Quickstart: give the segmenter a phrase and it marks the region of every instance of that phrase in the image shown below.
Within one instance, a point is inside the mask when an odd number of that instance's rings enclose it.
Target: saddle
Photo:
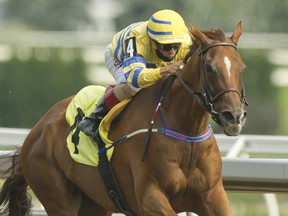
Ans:
[[[79,163],[97,167],[99,162],[99,158],[98,155],[99,149],[98,145],[95,145],[95,140],[94,140],[87,136],[81,131],[77,127],[78,122],[83,118],[91,113],[100,99],[105,93],[105,87],[93,85],[82,88],[78,93],[77,93],[68,106],[66,112],[66,120],[70,126],[71,130],[67,138],[67,147],[73,160]],[[113,121],[122,111],[126,106],[129,103],[130,99],[127,99],[114,106],[104,118],[99,126],[99,134],[101,138],[99,140],[103,141],[105,147],[110,149],[106,151],[109,162],[113,154],[114,148],[109,148],[114,141],[111,141],[108,137],[110,126]]]
[[[110,162],[114,148],[110,148],[113,142],[109,140],[108,135],[112,121],[116,118],[130,101],[130,99],[122,101],[113,107],[100,123],[97,136],[92,139],[84,134],[84,133],[77,128],[78,123],[86,116],[87,116],[91,113],[98,102],[105,92],[105,88],[101,86],[96,86],[92,85],[83,88],[77,93],[68,106],[66,112],[66,120],[70,126],[71,130],[67,138],[67,145],[72,159],[79,163],[81,163],[92,166],[98,166],[107,191],[110,197],[117,207],[126,215],[131,216],[135,215],[130,209],[127,204],[115,177]],[[100,149],[110,149],[102,153],[98,154]]]

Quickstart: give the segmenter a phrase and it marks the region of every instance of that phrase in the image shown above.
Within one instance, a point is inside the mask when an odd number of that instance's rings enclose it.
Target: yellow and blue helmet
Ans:
[[[172,10],[166,9],[165,10],[161,10],[153,14],[149,20],[148,23],[147,29],[149,37],[153,40],[158,42],[159,43],[163,44],[180,43],[184,42],[187,36],[189,36],[188,31],[188,30],[182,17],[176,12]]]

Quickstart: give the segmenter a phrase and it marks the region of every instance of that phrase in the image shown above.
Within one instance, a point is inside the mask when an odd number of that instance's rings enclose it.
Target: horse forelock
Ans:
[[[212,28],[214,29],[206,30],[201,31],[209,38],[213,40],[218,40],[222,42],[225,42],[226,40],[226,36],[224,32],[221,28]]]
[[[202,33],[206,35],[209,39],[216,41],[216,40],[220,42],[224,42],[228,39],[227,38],[224,32],[221,28],[213,28],[209,30],[202,30]],[[191,44],[190,49],[186,56],[184,60],[184,62],[188,62],[187,61],[199,47],[200,45],[197,40],[197,39],[192,36],[191,36],[192,40],[192,46]],[[192,32],[190,27],[190,34],[192,35]]]
[[[205,30],[201,30],[202,33],[206,35],[209,39],[213,40],[217,40],[221,42],[225,42],[227,39],[227,38],[223,29],[219,28],[211,28],[213,29]],[[197,39],[191,36],[193,44],[190,48],[190,50],[193,49],[195,50],[196,49],[200,46],[199,45],[197,42]],[[192,35],[192,28],[190,28],[190,34]]]

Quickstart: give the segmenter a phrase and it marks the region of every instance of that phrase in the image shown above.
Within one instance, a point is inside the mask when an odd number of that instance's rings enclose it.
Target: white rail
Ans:
[[[12,128],[6,128],[0,127],[0,147],[1,145],[6,146],[21,146],[24,140],[28,133],[29,133],[30,129]]]
[[[242,145],[241,151],[244,151],[248,153],[258,153],[281,154],[288,154],[288,136],[280,136],[258,135],[240,135],[236,137],[229,137],[225,135],[221,134],[215,134],[221,152],[227,152],[231,150],[232,146],[235,148],[234,144],[239,143],[238,145]],[[21,146],[30,129],[16,128],[10,128],[0,127],[0,146]],[[229,157],[228,155],[225,157]]]

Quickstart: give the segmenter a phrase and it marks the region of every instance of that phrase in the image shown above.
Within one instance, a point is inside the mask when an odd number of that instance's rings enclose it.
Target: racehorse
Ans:
[[[209,125],[210,115],[222,128],[224,133],[229,136],[239,135],[248,115],[245,110],[246,100],[243,78],[244,64],[236,49],[238,41],[242,33],[242,25],[240,21],[231,37],[226,36],[221,28],[202,31],[190,26],[193,42],[185,61],[185,66],[171,84],[158,110],[157,115],[153,120],[153,128],[170,128],[171,136],[151,132],[145,160],[142,159],[145,139],[149,131],[135,135],[114,147],[114,151],[111,163],[118,184],[133,215],[157,215],[174,216],[180,212],[193,212],[202,216],[232,216],[230,205],[222,181],[222,162],[220,153],[214,136]],[[26,215],[30,212],[30,202],[26,192],[28,185],[43,205],[48,215],[55,216],[85,216],[90,215],[105,216],[113,213],[122,212],[112,200],[106,190],[98,168],[78,163],[71,159],[66,146],[66,138],[71,130],[65,118],[65,110],[74,96],[70,96],[54,105],[31,130],[24,142],[23,146],[14,155],[11,171],[2,188],[0,196],[1,213],[6,213],[11,216]],[[148,128],[151,124],[151,118],[155,113],[159,96],[172,76],[163,78],[151,87],[141,90],[133,99],[122,112],[117,120],[112,123],[109,135],[110,140],[116,140],[124,134],[128,134],[142,128]]]

